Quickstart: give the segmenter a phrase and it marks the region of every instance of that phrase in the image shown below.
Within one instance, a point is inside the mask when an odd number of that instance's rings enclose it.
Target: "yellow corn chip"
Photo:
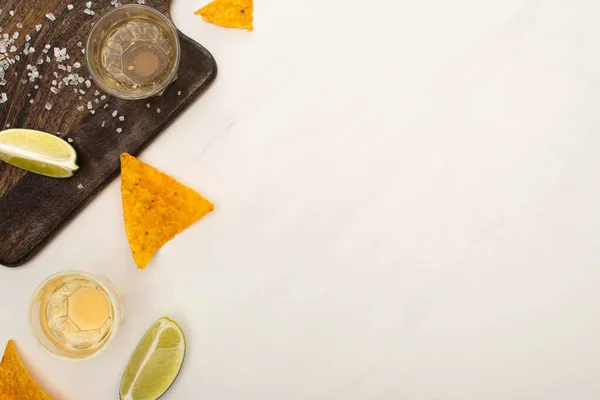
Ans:
[[[225,27],[244,28],[252,32],[253,28],[252,24],[253,20],[253,0],[214,0],[214,1],[194,12],[194,14],[202,16],[205,20]]]
[[[51,400],[50,396],[41,390],[25,369],[18,356],[15,348],[14,343],[11,339],[7,345],[4,355],[0,364],[0,399],[5,400]]]
[[[158,249],[171,239],[214,209],[213,204],[196,192],[180,183],[171,177],[140,161],[127,153],[122,153],[121,158],[121,171],[122,181],[121,186],[125,228],[133,257],[139,269],[144,269]]]

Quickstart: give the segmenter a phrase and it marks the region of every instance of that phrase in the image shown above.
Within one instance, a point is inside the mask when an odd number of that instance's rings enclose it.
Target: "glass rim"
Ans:
[[[86,42],[85,53],[88,70],[95,84],[99,86],[102,90],[115,97],[126,100],[139,100],[155,96],[165,90],[176,78],[179,67],[181,55],[181,49],[178,31],[172,21],[163,14],[154,8],[145,5],[137,4],[122,5],[111,10],[102,16],[93,26],[89,34]],[[106,86],[91,67],[91,54],[90,49],[92,40],[102,22],[115,13],[125,9],[139,9],[148,11],[163,20],[169,28],[175,39],[175,61],[167,78],[163,84],[159,85],[146,93],[135,95],[129,95],[114,90]]]
[[[52,274],[47,277],[37,286],[32,295],[29,304],[28,320],[30,330],[38,344],[48,353],[53,356],[64,360],[73,361],[78,361],[90,359],[102,353],[115,336],[119,326],[122,315],[121,309],[116,305],[121,301],[115,295],[110,287],[107,287],[106,283],[99,279],[97,275],[83,271],[77,270],[70,270]],[[112,329],[111,333],[104,343],[93,353],[89,355],[81,357],[70,357],[59,354],[43,343],[34,329],[33,309],[36,299],[48,283],[57,278],[68,275],[79,275],[91,280],[105,291],[110,300],[110,305],[115,315],[116,327]],[[41,326],[39,319],[39,315],[37,315],[37,324]],[[44,336],[51,342],[46,335]]]

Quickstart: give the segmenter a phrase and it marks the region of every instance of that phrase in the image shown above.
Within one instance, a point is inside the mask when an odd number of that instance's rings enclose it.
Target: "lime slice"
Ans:
[[[64,178],[71,177],[75,171],[79,168],[76,164],[77,155],[75,149],[67,142],[53,135],[39,131],[24,129],[9,129],[0,132],[0,160],[35,173],[47,176],[59,178]]]
[[[162,396],[174,382],[181,368],[185,355],[186,346],[184,334],[179,326],[173,321],[165,317],[155,322],[145,334],[132,355],[127,366],[121,382],[120,395],[120,400],[155,400]]]

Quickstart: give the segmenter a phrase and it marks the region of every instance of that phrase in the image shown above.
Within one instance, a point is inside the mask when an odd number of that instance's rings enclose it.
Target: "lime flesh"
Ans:
[[[165,317],[155,322],[145,334],[132,355],[127,366],[121,382],[120,395],[120,400],[155,400],[162,396],[170,387],[178,375],[184,360],[186,347],[184,334],[179,326],[173,321]]]
[[[0,160],[25,170],[47,176],[58,178],[64,178],[71,177],[75,171],[79,168],[76,163],[77,154],[74,148],[68,143],[62,139],[50,134],[39,131],[24,129],[9,129],[0,132]]]

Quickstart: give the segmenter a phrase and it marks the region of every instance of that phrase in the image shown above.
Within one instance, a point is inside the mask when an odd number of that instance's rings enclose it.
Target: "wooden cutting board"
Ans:
[[[85,44],[93,23],[113,7],[110,0],[97,0],[92,2],[93,15],[85,14],[86,0],[3,0],[0,5],[3,11],[0,15],[1,34],[19,32],[15,45],[19,50],[11,55],[19,55],[20,59],[6,71],[6,86],[0,86],[0,93],[7,93],[8,101],[0,105],[0,130],[7,125],[44,131],[51,133],[60,132],[60,137],[69,138],[77,151],[80,169],[73,178],[65,179],[53,179],[26,172],[0,162],[0,264],[11,267],[22,265],[38,251],[101,190],[119,173],[119,157],[122,151],[137,155],[188,106],[192,103],[215,78],[217,70],[215,60],[205,48],[180,33],[181,59],[177,80],[159,97],[136,101],[120,100],[102,93],[96,95],[97,86],[86,87],[85,83],[67,88],[56,94],[50,92],[56,71],[61,79],[69,73],[60,69],[54,58],[54,47],[67,48],[70,58],[61,63],[65,66],[80,62],[81,68],[71,70],[86,79],[90,79],[85,60],[78,42]],[[169,17],[169,0],[146,0],[146,5],[153,7]],[[34,82],[28,80],[27,64],[35,65],[42,77]],[[31,35],[30,46],[36,50],[28,55],[21,54],[27,35]],[[47,56],[52,58],[52,63],[37,64],[38,60]],[[87,102],[92,102],[94,115],[87,110]],[[52,45],[48,54],[42,52],[46,44]],[[53,22],[46,17],[50,12],[57,18]],[[68,11],[67,4],[73,4],[74,10]],[[74,93],[73,87],[86,93]],[[76,110],[81,104],[85,107],[84,111]],[[37,24],[42,24],[41,31],[36,31]],[[46,109],[46,103],[51,103],[52,109]],[[118,117],[111,116],[116,109]],[[124,121],[118,119],[122,114]]]

